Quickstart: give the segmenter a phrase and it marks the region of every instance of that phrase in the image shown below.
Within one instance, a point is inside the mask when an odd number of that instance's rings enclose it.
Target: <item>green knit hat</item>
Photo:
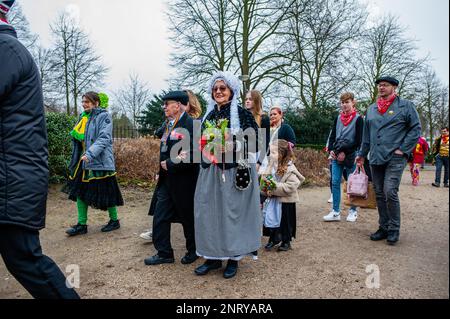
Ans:
[[[108,108],[109,104],[109,98],[107,94],[103,93],[98,93],[98,94],[100,101],[99,107],[103,109],[104,109]]]

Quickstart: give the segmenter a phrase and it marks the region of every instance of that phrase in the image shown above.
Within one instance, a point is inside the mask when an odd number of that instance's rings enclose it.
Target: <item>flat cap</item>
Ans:
[[[399,86],[399,81],[395,78],[391,76],[383,76],[378,79],[377,79],[375,83],[378,84],[381,82],[387,82],[395,86]]]
[[[187,93],[184,91],[171,91],[162,98],[163,101],[174,101],[179,102],[184,105],[187,105],[189,101],[189,97]]]

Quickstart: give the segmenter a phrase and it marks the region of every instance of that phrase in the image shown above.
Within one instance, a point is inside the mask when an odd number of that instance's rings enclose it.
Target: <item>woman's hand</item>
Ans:
[[[89,161],[88,157],[85,155],[84,154],[81,158],[82,161],[86,163],[90,162]]]

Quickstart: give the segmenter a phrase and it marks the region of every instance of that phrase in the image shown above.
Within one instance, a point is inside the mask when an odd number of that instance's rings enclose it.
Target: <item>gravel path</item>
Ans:
[[[50,256],[65,270],[67,265],[79,264],[81,273],[81,285],[78,290],[82,298],[296,298],[449,298],[449,189],[436,189],[431,187],[433,168],[428,168],[423,174],[421,187],[411,186],[409,173],[405,172],[400,192],[402,204],[402,231],[399,245],[392,247],[383,242],[371,242],[368,238],[369,234],[377,229],[378,216],[376,210],[361,210],[357,223],[325,223],[320,220],[331,208],[326,202],[329,197],[329,188],[308,188],[300,190],[301,202],[298,206],[298,238],[293,241],[293,250],[286,253],[260,251],[260,259],[255,262],[248,259],[242,261],[237,276],[230,280],[223,279],[220,270],[203,277],[194,276],[193,270],[201,261],[184,267],[179,261],[185,252],[181,226],[175,224],[172,230],[172,240],[177,260],[175,264],[149,267],[144,265],[143,259],[154,254],[153,245],[144,242],[137,236],[150,225],[147,212],[151,194],[138,190],[122,190],[127,205],[119,211],[122,229],[109,234],[100,233],[100,227],[107,222],[107,213],[90,210],[88,235],[69,239],[65,235],[66,228],[74,223],[76,216],[75,205],[54,187],[50,191],[48,205],[47,228],[40,233],[44,252]],[[6,270],[0,259],[0,298],[31,298]],[[380,289],[371,289],[366,287],[367,271],[379,269]]]

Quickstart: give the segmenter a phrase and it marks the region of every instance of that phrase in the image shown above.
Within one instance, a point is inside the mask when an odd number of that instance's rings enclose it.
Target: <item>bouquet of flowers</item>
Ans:
[[[260,185],[260,190],[265,193],[269,192],[267,191],[272,191],[276,189],[277,186],[275,181],[272,175],[266,175],[261,178]]]
[[[216,166],[218,163],[217,156],[221,154],[225,148],[226,142],[229,137],[228,131],[228,127],[229,121],[226,119],[221,119],[217,121],[205,121],[205,129],[201,138],[200,143],[200,149],[205,157],[212,163]]]

